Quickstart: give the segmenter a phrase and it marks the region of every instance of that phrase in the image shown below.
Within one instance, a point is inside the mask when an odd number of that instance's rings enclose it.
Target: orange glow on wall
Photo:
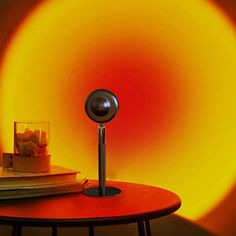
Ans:
[[[236,131],[235,93],[236,53],[235,33],[220,11],[205,1],[186,0],[182,1],[113,1],[103,0],[98,2],[90,1],[47,1],[38,7],[27,17],[14,36],[6,52],[1,72],[1,133],[4,151],[12,151],[13,120],[51,120],[51,151],[54,163],[80,169],[88,178],[96,178],[97,173],[96,160],[97,125],[92,123],[86,116],[83,108],[85,98],[93,89],[104,88],[112,90],[120,99],[120,110],[116,118],[107,127],[108,163],[108,178],[156,185],[176,191],[181,197],[184,204],[178,213],[195,220],[210,210],[223,198],[234,182],[236,162],[235,157],[236,151],[234,138]]]

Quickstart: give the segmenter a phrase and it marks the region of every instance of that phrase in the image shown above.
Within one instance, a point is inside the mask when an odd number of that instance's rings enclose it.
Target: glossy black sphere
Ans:
[[[118,101],[116,97],[111,91],[104,89],[97,89],[90,93],[87,97],[85,103],[85,111],[89,118],[98,123],[105,123],[113,119],[117,113],[118,111],[119,105]]]
[[[101,117],[105,116],[109,113],[110,107],[111,106],[109,100],[105,97],[96,97],[96,98],[92,100],[91,104],[90,104],[92,112],[97,116]]]

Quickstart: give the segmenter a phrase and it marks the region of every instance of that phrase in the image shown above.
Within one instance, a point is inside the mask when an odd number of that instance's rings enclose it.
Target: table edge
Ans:
[[[83,227],[92,226],[113,225],[118,224],[125,224],[134,223],[140,221],[149,220],[162,217],[173,213],[179,209],[181,205],[181,201],[170,207],[164,209],[160,212],[155,211],[139,214],[122,216],[108,217],[89,218],[73,219],[64,219],[30,218],[22,218],[8,217],[0,216],[0,224],[9,225],[16,225],[18,224],[24,226],[43,226],[47,227],[52,226],[64,227],[71,226],[79,226]]]

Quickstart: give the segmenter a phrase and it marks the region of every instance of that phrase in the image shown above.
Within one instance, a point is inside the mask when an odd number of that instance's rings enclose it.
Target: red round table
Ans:
[[[151,231],[149,221],[151,219],[158,218],[175,212],[181,206],[181,200],[176,194],[161,188],[138,184],[122,182],[108,181],[107,186],[113,186],[121,189],[121,193],[117,195],[109,197],[90,197],[80,193],[67,194],[54,196],[6,200],[0,200],[0,224],[14,225],[12,235],[21,235],[21,226],[48,226],[52,227],[52,236],[57,235],[57,227],[74,226],[84,226],[89,227],[89,236],[94,235],[94,226],[118,224],[138,223],[138,231],[140,236],[151,235]],[[90,187],[95,184],[92,182],[86,186]]]

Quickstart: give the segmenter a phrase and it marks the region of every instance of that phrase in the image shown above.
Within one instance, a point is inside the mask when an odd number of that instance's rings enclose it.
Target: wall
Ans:
[[[201,3],[194,1],[174,1],[160,2],[150,1],[142,8],[142,1],[122,3],[114,1],[110,6],[104,7],[81,1],[82,13],[78,14],[74,11],[64,17],[60,18],[60,12],[65,9],[70,10],[70,5],[77,6],[78,2],[72,1],[63,8],[63,1],[59,4],[48,1],[9,1],[5,0],[0,2],[1,103],[1,147],[3,151],[11,151],[12,143],[12,131],[11,122],[20,119],[47,119],[52,121],[51,149],[54,159],[54,163],[71,167],[76,166],[92,178],[96,178],[96,151],[90,148],[96,144],[96,135],[92,135],[97,128],[84,116],[82,108],[85,96],[93,89],[102,86],[112,89],[120,97],[121,107],[119,115],[108,127],[108,157],[108,178],[113,179],[151,184],[170,189],[180,195],[183,201],[183,205],[176,215],[153,221],[153,230],[160,235],[211,235],[210,231],[222,235],[234,235],[236,231],[234,224],[235,218],[235,150],[234,146],[235,116],[234,97],[235,85],[234,80],[236,59],[235,54],[235,2],[230,0]],[[99,228],[100,235],[114,233],[131,235],[136,232],[135,225],[117,227]],[[2,233],[9,233],[9,227],[2,227]],[[24,235],[31,235],[31,229],[24,229]],[[35,235],[44,232],[32,229]],[[32,84],[32,80],[39,85],[36,89]],[[72,236],[77,230],[68,231]],[[70,153],[69,161],[64,157]],[[67,234],[65,228],[60,234]],[[50,234],[49,230],[45,229],[45,234]],[[67,146],[63,149],[57,148]]]

